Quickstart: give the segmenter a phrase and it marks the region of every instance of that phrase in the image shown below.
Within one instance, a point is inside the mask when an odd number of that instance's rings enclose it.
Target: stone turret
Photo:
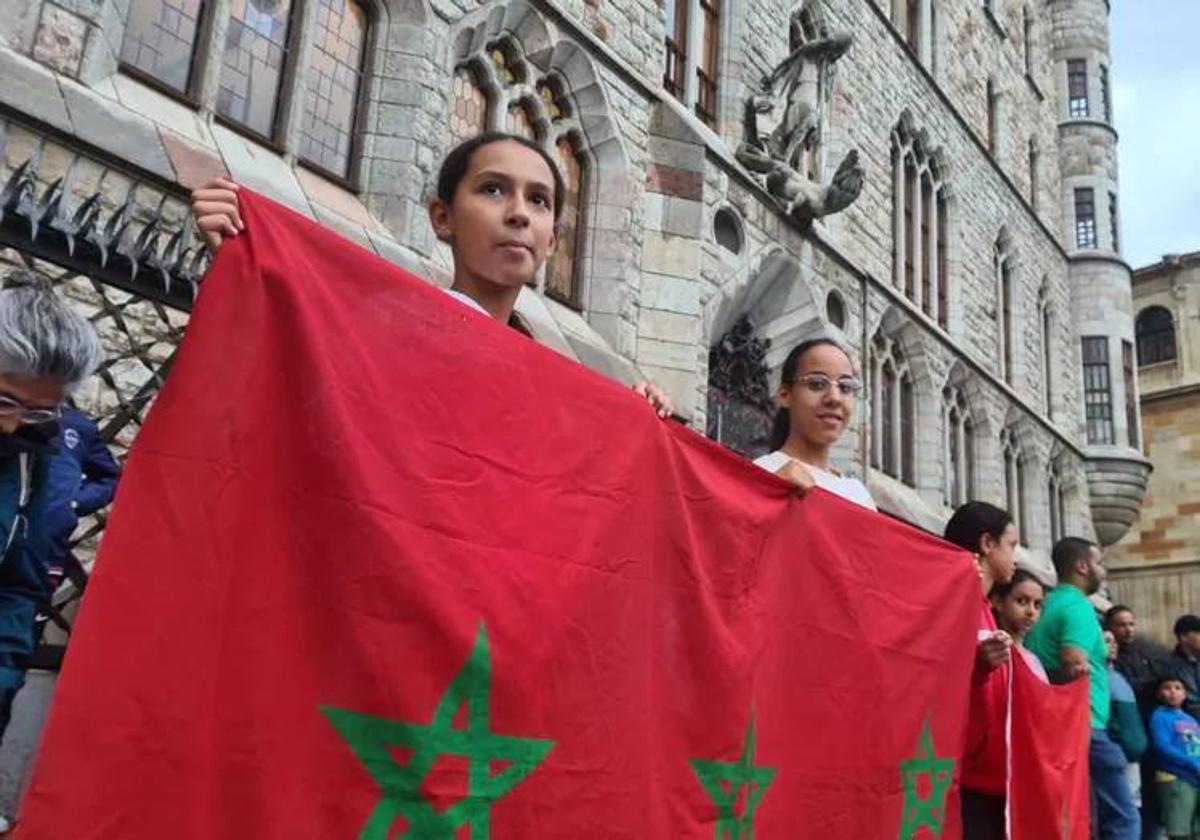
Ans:
[[[1117,134],[1113,126],[1109,41],[1109,5],[1107,0],[1060,0],[1051,6],[1061,173],[1064,240],[1070,256],[1069,275],[1072,298],[1072,324],[1082,353],[1088,478],[1093,520],[1099,541],[1106,546],[1118,541],[1136,520],[1147,485],[1151,465],[1141,456],[1130,269],[1121,256],[1117,152]]]

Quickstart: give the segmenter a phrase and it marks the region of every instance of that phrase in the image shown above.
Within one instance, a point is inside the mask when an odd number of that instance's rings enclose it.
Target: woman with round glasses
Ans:
[[[866,486],[857,479],[840,474],[831,464],[831,452],[850,422],[861,385],[848,354],[833,339],[819,338],[800,343],[789,353],[783,365],[778,398],[779,406],[771,436],[771,452],[755,460],[755,464],[794,483],[804,491],[819,487],[872,510],[877,508]]]

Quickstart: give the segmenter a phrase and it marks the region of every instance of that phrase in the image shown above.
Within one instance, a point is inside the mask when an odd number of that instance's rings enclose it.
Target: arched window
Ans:
[[[1048,505],[1050,517],[1051,545],[1052,545],[1065,536],[1066,528],[1065,518],[1066,514],[1065,505],[1065,495],[1060,468],[1056,462],[1052,462],[1048,474],[1047,488],[1048,492]]]
[[[965,397],[956,386],[948,386],[943,392],[943,422],[945,449],[946,479],[944,489],[945,501],[948,506],[956,508],[974,497],[976,478],[975,425]]]
[[[585,174],[583,162],[571,138],[563,136],[556,143],[555,152],[566,186],[565,198],[559,222],[559,235],[556,250],[547,264],[546,281],[546,294],[577,308],[580,304],[580,284],[576,282],[578,255],[578,240],[582,231],[580,223],[584,205]]]
[[[459,69],[454,75],[453,99],[450,117],[450,133],[454,145],[486,131],[488,123],[488,101],[483,91],[479,86],[472,71],[465,67]]]
[[[308,78],[299,152],[301,159],[323,170],[343,178],[349,176],[368,23],[365,9],[354,0],[318,0],[313,47],[309,57]]]
[[[987,112],[986,135],[989,152],[995,157],[998,153],[999,109],[999,99],[994,80],[989,78],[986,83],[986,106]]]
[[[894,231],[893,236],[894,284],[928,316],[945,328],[947,321],[947,214],[946,189],[937,153],[930,153],[917,137],[906,116],[895,128],[892,137]]]
[[[232,0],[216,105],[216,113],[260,137],[274,142],[283,74],[290,43],[292,9],[290,0]]]
[[[898,343],[880,334],[872,344],[871,352],[872,424],[873,431],[872,462],[875,468],[910,485],[915,485],[915,395],[913,379],[906,360]]]
[[[1177,354],[1173,316],[1169,310],[1161,306],[1151,306],[1142,310],[1138,315],[1136,321],[1136,330],[1138,365],[1143,366],[1175,360]]]
[[[189,96],[193,93],[197,32],[211,4],[205,0],[132,0],[119,58],[123,69],[156,85],[160,85],[180,95]]]
[[[1051,306],[1049,300],[1048,280],[1044,278],[1039,294],[1038,306],[1039,345],[1041,353],[1041,360],[1044,407],[1046,412],[1049,416],[1053,409],[1053,391],[1052,338],[1053,334]]]
[[[1007,510],[1019,530],[1022,544],[1027,544],[1026,525],[1028,521],[1026,515],[1025,488],[1025,459],[1021,452],[1013,429],[1005,428],[1001,433],[1000,439],[1003,456],[1006,504]]]
[[[1007,238],[1002,234],[995,244],[993,253],[996,290],[997,342],[1002,375],[1005,381],[1011,383],[1013,379],[1014,365],[1014,343],[1013,318],[1014,294],[1012,272],[1012,260],[1008,250]]]

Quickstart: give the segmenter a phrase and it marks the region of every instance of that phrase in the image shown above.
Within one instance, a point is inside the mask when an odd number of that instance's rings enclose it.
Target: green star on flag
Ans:
[[[754,719],[752,714],[739,759],[731,763],[694,759],[690,763],[701,784],[718,809],[718,818],[714,835],[717,840],[751,840],[756,812],[776,774],[776,769],[755,766],[756,732]],[[737,805],[743,789],[747,792],[742,815],[737,814]]]
[[[459,827],[469,826],[471,838],[488,838],[492,806],[520,783],[544,760],[554,745],[553,741],[497,735],[490,731],[491,658],[486,632],[482,624],[471,656],[441,698],[429,725],[407,723],[326,706],[320,709],[375,780],[383,795],[359,836],[359,840],[388,840],[397,819],[403,816],[408,826],[404,837],[453,840]],[[468,783],[465,797],[442,812],[437,812],[421,791],[422,784],[441,755],[468,759]],[[411,759],[401,766],[391,752],[396,747],[413,751]],[[466,705],[466,728],[454,727],[455,714]],[[507,765],[497,773],[492,772],[493,762]]]
[[[916,754],[911,760],[903,762],[900,766],[905,794],[902,823],[899,836],[900,840],[911,840],[921,827],[926,827],[935,837],[941,837],[946,814],[945,800],[953,778],[955,762],[951,759],[936,757],[929,720],[925,719]],[[923,799],[918,788],[921,777],[928,777],[931,787],[929,795]]]

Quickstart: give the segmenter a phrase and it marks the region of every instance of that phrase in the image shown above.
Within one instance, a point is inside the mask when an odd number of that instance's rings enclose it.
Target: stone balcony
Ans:
[[[1135,450],[1113,447],[1088,449],[1086,466],[1092,517],[1098,541],[1103,546],[1113,545],[1121,539],[1138,519],[1153,468],[1150,462]]]

